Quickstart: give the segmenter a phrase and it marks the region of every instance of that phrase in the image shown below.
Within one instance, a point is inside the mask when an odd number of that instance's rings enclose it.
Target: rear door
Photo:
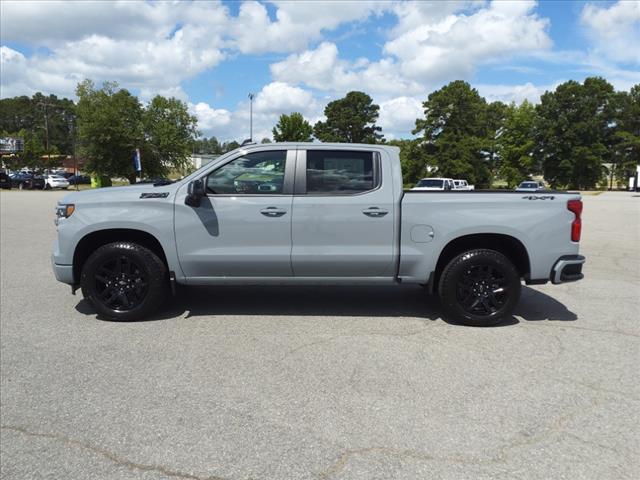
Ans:
[[[391,165],[384,151],[360,149],[334,149],[317,147],[298,151],[293,203],[292,234],[292,266],[295,277],[392,277],[394,272],[393,254],[395,213]]]

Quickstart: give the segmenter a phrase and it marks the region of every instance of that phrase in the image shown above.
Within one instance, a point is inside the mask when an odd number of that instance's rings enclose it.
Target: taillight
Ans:
[[[583,208],[583,204],[581,200],[569,200],[567,204],[568,210],[574,213],[575,218],[571,225],[571,240],[574,242],[579,242],[581,235],[581,215]]]

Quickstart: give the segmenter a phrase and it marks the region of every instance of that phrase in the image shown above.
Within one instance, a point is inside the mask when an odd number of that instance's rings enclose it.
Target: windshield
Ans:
[[[420,187],[431,187],[442,188],[443,186],[443,180],[439,179],[423,179],[418,182],[417,186]]]
[[[538,188],[539,186],[537,183],[533,182],[522,182],[520,185],[521,188]]]

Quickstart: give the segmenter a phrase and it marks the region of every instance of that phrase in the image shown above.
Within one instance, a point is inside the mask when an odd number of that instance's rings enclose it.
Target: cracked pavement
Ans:
[[[515,317],[499,327],[479,329],[452,325],[442,322],[437,301],[413,287],[228,287],[183,289],[165,312],[146,322],[114,323],[97,319],[87,304],[54,280],[48,260],[54,235],[53,206],[63,192],[0,192],[1,217],[0,280],[0,476],[4,479],[190,479],[194,480],[333,479],[548,479],[634,479],[640,477],[640,314],[640,199],[627,192],[585,196],[582,253],[587,256],[584,281],[567,285],[526,287]]]

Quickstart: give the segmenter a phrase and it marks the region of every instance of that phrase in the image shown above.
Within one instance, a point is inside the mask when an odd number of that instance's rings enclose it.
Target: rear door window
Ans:
[[[379,178],[376,155],[372,152],[355,151],[308,150],[306,156],[306,194],[340,195],[361,193],[372,190],[378,186]]]

